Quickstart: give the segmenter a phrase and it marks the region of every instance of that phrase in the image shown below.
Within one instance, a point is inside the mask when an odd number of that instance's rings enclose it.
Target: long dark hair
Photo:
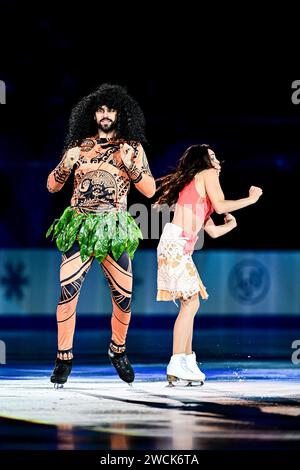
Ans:
[[[210,149],[209,145],[203,144],[191,145],[183,154],[180,159],[177,166],[173,172],[156,180],[158,187],[157,191],[160,195],[154,205],[168,204],[170,206],[176,203],[180,192],[187,184],[191,182],[195,175],[199,172],[205,169],[213,168],[213,166],[208,151]]]
[[[145,124],[144,114],[136,100],[129,95],[126,88],[118,85],[104,83],[93,92],[81,99],[72,109],[69,121],[69,127],[64,146],[64,151],[81,143],[84,139],[97,135],[98,127],[94,117],[96,112],[100,106],[105,105],[118,111],[116,127],[116,140],[121,139],[127,141],[133,141],[142,143],[146,143],[146,139],[144,130]]]

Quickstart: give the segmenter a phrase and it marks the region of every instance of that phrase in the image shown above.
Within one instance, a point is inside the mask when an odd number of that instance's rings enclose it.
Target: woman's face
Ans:
[[[217,158],[214,152],[210,149],[208,149],[208,153],[210,157],[211,162],[213,166],[218,172],[219,175],[221,171],[221,166],[220,162]]]

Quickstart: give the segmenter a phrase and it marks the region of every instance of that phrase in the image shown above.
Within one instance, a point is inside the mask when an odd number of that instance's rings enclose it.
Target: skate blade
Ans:
[[[204,386],[202,385],[204,385],[204,381],[189,381],[186,385],[186,387]]]
[[[167,387],[172,387],[176,386],[173,384],[179,381],[179,379],[178,378],[172,375],[167,374],[167,379],[168,383]]]
[[[176,376],[171,375],[167,375],[168,387],[175,387],[175,383],[178,386],[183,386],[187,387],[196,386],[202,386],[204,385],[204,381],[192,381],[190,380],[177,378]]]
[[[54,386],[55,389],[60,389],[64,388],[64,385],[63,384],[55,383]]]

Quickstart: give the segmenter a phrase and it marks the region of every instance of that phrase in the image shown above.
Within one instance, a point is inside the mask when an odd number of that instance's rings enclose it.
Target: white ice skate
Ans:
[[[171,358],[169,363],[167,367],[167,379],[169,383],[169,386],[174,386],[174,382],[181,380],[187,381],[189,383],[196,382],[200,382],[200,377],[199,372],[196,373],[188,367],[186,359],[186,354],[182,353],[183,354],[174,354]]]
[[[192,354],[185,355],[186,364],[188,368],[196,374],[198,378],[198,380],[201,384],[202,385],[204,384],[206,376],[205,375],[199,368],[196,360],[196,356],[195,352],[192,352]],[[190,385],[191,385],[191,383],[187,384]]]

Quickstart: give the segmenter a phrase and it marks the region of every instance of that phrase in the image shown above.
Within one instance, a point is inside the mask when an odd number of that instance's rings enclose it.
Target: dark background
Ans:
[[[104,82],[122,84],[138,101],[145,112],[148,143],[146,150],[151,169],[156,178],[167,173],[187,146],[193,143],[209,143],[220,158],[225,160],[220,181],[228,200],[247,196],[250,185],[262,186],[264,193],[258,204],[235,213],[239,228],[226,236],[216,240],[206,239],[206,248],[299,249],[299,236],[296,227],[298,197],[300,105],[294,105],[291,100],[292,84],[300,75],[280,74],[269,66],[266,55],[264,70],[255,62],[242,61],[242,54],[231,61],[225,47],[223,59],[220,39],[217,48],[207,49],[207,35],[201,35],[203,25],[193,21],[193,12],[189,12],[189,24],[183,17],[181,25],[165,21],[169,18],[145,10],[143,16],[134,21],[129,12],[114,14],[112,5],[76,9],[54,4],[43,11],[14,1],[2,3],[1,49],[0,79],[6,82],[8,104],[0,106],[0,247],[52,247],[43,235],[54,217],[58,217],[70,200],[72,185],[70,180],[61,192],[53,195],[46,191],[46,177],[59,161],[71,107],[82,97]],[[128,202],[152,203],[132,188]],[[141,247],[156,246],[157,240],[143,240]],[[215,222],[222,223],[222,217],[215,215]],[[248,49],[244,54],[251,58]]]

